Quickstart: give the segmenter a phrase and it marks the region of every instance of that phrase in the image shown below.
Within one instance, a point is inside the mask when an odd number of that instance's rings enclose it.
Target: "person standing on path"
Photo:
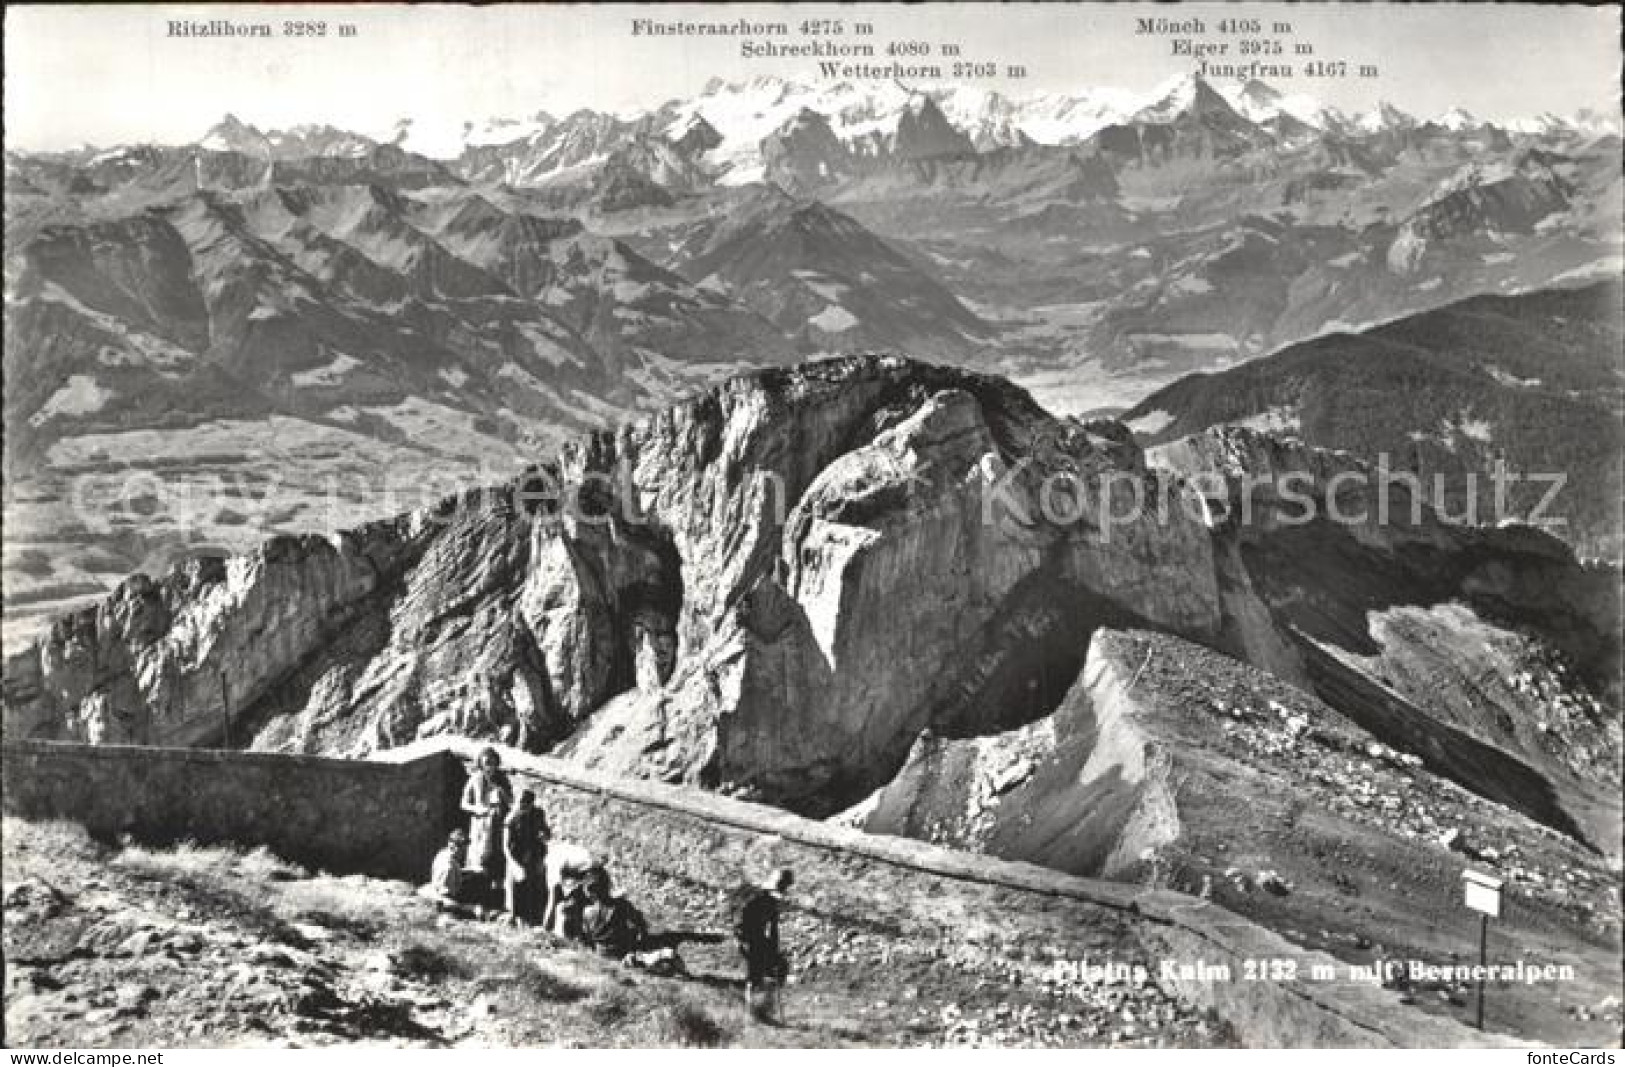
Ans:
[[[779,991],[787,975],[787,964],[781,944],[780,916],[783,900],[793,881],[792,872],[782,868],[774,871],[762,885],[748,889],[740,904],[735,923],[735,935],[746,964],[746,982],[745,993],[747,1010],[756,1018],[772,1022],[780,1021]]]
[[[512,920],[519,925],[528,927],[540,923],[545,886],[545,865],[548,841],[551,835],[544,812],[535,803],[535,793],[528,788],[519,793],[515,808],[505,822],[503,847],[506,860],[505,906]]]
[[[468,870],[479,872],[486,881],[486,890],[493,896],[504,884],[503,826],[506,815],[512,804],[512,790],[507,776],[501,766],[501,758],[494,749],[487,747],[480,752],[476,760],[476,768],[465,786],[461,800],[461,808],[470,816]]]

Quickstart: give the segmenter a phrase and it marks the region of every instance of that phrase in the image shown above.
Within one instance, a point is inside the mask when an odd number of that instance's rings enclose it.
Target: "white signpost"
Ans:
[[[1480,913],[1480,976],[1478,980],[1477,1016],[1477,1029],[1484,1030],[1485,990],[1484,970],[1487,966],[1487,933],[1489,918],[1501,916],[1503,880],[1471,869],[1463,871],[1464,901],[1466,907]]]

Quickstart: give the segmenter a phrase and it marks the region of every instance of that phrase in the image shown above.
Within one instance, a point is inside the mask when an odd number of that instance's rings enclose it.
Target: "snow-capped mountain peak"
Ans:
[[[1146,103],[1143,94],[1121,88],[1102,88],[1075,92],[1042,92],[1012,102],[1018,114],[1020,128],[1035,141],[1046,144],[1067,144],[1082,141],[1106,126],[1125,121]]]
[[[1286,94],[1258,79],[1253,79],[1241,85],[1230,84],[1219,87],[1217,91],[1239,115],[1257,124],[1269,123],[1286,118],[1304,124],[1316,130],[1334,132],[1342,130],[1348,123],[1348,118],[1335,108],[1325,105],[1305,94]]]
[[[214,126],[205,135],[198,143],[199,147],[210,151],[235,152],[257,156],[267,155],[270,143],[264,134],[254,126],[243,122],[233,114],[228,113]]]
[[[1220,92],[1237,112],[1254,122],[1262,122],[1275,117],[1281,113],[1282,93],[1258,79],[1253,79],[1238,87],[1234,87],[1227,91],[1221,89]]]
[[[451,164],[462,175],[527,187],[602,165],[613,156],[638,168],[660,156],[659,171],[683,174],[682,187],[713,182],[740,186],[767,177],[764,142],[807,127],[813,115],[827,132],[819,135],[828,173],[855,173],[890,158],[940,158],[1036,145],[1081,145],[1107,126],[1134,123],[1165,126],[1193,120],[1254,146],[1303,144],[1322,134],[1356,138],[1416,128],[1419,121],[1386,100],[1355,116],[1262,80],[1212,82],[1187,71],[1146,91],[1106,88],[1016,93],[979,85],[904,85],[895,81],[800,82],[769,74],[731,82],[713,77],[696,96],[670,101],[653,110],[616,113],[582,110],[561,119],[541,110],[520,118],[494,116],[476,121],[403,119],[383,131],[354,132],[318,124],[267,131],[228,114],[197,146],[278,161],[313,156],[363,158],[382,144]],[[1619,132],[1617,118],[1586,110],[1570,120],[1549,114],[1500,124],[1513,133],[1535,136],[1605,136]],[[1429,121],[1429,129],[1472,135],[1486,127],[1484,121],[1458,106]]]
[[[1479,128],[1483,124],[1468,111],[1459,107],[1453,107],[1440,116],[1435,120],[1436,124],[1453,131],[1457,132]]]
[[[979,87],[958,86],[931,93],[932,97],[950,122],[968,135],[978,151],[986,151],[994,148],[1019,146],[1035,140],[1022,127],[1023,112],[1008,98],[995,90]]]
[[[1621,132],[1621,114],[1616,106],[1608,115],[1594,108],[1580,108],[1568,121],[1573,128],[1583,133],[1594,136],[1617,135]]]
[[[1360,132],[1375,133],[1413,128],[1417,123],[1413,117],[1386,101],[1379,101],[1374,108],[1357,116],[1353,123]]]
[[[1152,102],[1132,115],[1135,122],[1162,124],[1174,122],[1183,117],[1196,117],[1216,115],[1228,118],[1240,117],[1230,103],[1203,78],[1194,74],[1184,74],[1163,83],[1150,93]],[[1269,88],[1258,83],[1263,91],[1273,93]]]
[[[1169,122],[1188,111],[1196,101],[1201,79],[1192,74],[1182,74],[1162,82],[1149,94],[1152,102],[1141,108],[1134,116],[1136,121],[1151,122]]]
[[[535,139],[557,126],[560,121],[548,112],[539,110],[524,118],[492,116],[477,120],[430,122],[409,118],[399,119],[387,133],[375,138],[380,142],[393,144],[407,151],[435,159],[455,159],[471,148],[508,144]]]
[[[1504,124],[1509,132],[1523,134],[1546,135],[1566,132],[1572,127],[1562,118],[1550,112],[1544,112],[1538,115],[1514,119]]]

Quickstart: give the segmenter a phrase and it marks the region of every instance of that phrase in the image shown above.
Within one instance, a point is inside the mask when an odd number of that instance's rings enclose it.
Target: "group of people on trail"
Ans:
[[[469,829],[455,829],[432,865],[427,895],[450,904],[491,907],[500,891],[503,910],[516,922],[533,926],[541,914],[538,899],[543,886],[546,855],[551,831],[532,791],[523,789],[515,802],[511,786],[495,750],[483,749],[461,797],[462,810],[469,815]]]
[[[532,790],[514,791],[495,749],[482,749],[460,799],[469,829],[454,829],[433,862],[424,895],[446,906],[477,909],[482,915],[502,911],[512,923],[527,927],[541,926],[560,936],[580,941],[600,953],[639,966],[681,974],[682,964],[671,947],[653,950],[648,925],[639,908],[615,892],[608,868],[579,845],[554,841],[549,823]],[[789,870],[776,870],[762,885],[746,887],[734,901],[734,935],[746,966],[746,1005],[757,1017],[772,1018],[778,1014],[777,991],[788,973],[780,936],[780,905],[793,880]]]

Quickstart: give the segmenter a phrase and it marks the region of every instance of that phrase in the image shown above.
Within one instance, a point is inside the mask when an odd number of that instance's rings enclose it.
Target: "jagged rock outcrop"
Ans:
[[[413,557],[422,542],[423,524],[410,519],[367,526],[335,537],[283,537],[270,540],[253,553],[228,559],[206,558],[189,561],[159,581],[141,574],[127,581],[98,606],[60,619],[40,642],[7,661],[5,675],[6,730],[18,736],[70,737],[95,742],[170,745],[241,744],[255,704],[368,607],[370,598]]]
[[[19,664],[6,712],[29,735],[90,737],[86,716],[127,719],[129,740],[198,743],[217,737],[224,691],[237,744],[354,754],[446,731],[509,739],[535,750],[562,741],[576,758],[619,770],[735,787],[814,811],[842,806],[887,780],[926,725],[974,729],[1042,714],[1070,681],[1069,650],[1100,621],[1129,619],[1207,639],[1219,629],[1219,609],[1207,531],[1181,508],[1171,523],[1124,511],[1126,497],[1171,490],[1124,442],[1057,422],[1008,382],[892,358],[859,357],[742,378],[636,425],[586,438],[516,484],[461,497],[341,541],[285,541],[224,565],[224,577],[190,596],[138,579],[101,607],[65,620]],[[149,617],[121,607],[151,587],[166,609]]]
[[[1081,671],[1054,712],[1035,722],[1006,732],[965,739],[931,732],[921,736],[897,777],[840,819],[873,832],[898,833],[972,850],[1028,859],[1059,869],[1112,878],[1140,868],[1144,856],[1180,838],[1181,828],[1169,777],[1170,761],[1164,740],[1144,721],[1147,711],[1130,697],[1146,664],[1122,655],[1124,633],[1106,628],[1096,633]]]
[[[906,160],[960,156],[974,157],[977,150],[969,136],[954,126],[931,97],[923,95],[916,100],[911,100],[898,117],[897,126],[888,146],[895,158]]]

